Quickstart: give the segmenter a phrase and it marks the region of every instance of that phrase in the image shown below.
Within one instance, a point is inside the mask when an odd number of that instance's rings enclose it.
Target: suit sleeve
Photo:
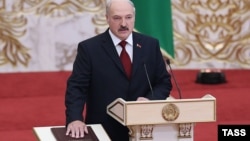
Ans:
[[[89,59],[83,44],[79,42],[78,46],[77,55],[73,65],[73,68],[72,73],[67,82],[67,86],[65,98],[66,114],[66,125],[71,122],[76,120],[80,120],[83,121],[83,110],[87,95],[87,90],[89,83],[90,74]]]
[[[161,52],[160,49],[159,41],[157,39],[154,45],[153,51],[151,51],[151,55],[153,52],[153,54],[150,58],[149,57],[150,61],[148,61],[150,65],[149,65],[151,69],[149,72],[149,75],[152,86],[153,92],[147,92],[149,93],[145,96],[149,99],[154,100],[161,100],[165,99],[169,96],[172,89],[171,76],[167,70],[165,61],[164,60]]]

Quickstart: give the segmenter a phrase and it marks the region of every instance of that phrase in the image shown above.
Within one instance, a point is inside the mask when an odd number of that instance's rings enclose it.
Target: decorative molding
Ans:
[[[231,1],[233,0],[211,0],[207,1],[195,0],[184,1],[178,0],[176,1],[172,1],[173,13],[174,41],[175,39],[175,59],[174,63],[176,66],[191,67],[192,64],[200,64],[201,66],[227,68],[233,67],[244,68],[249,68],[250,64],[250,34],[249,29],[250,19],[249,6],[250,2],[245,0]],[[220,67],[216,62],[224,62],[220,64],[224,65]]]

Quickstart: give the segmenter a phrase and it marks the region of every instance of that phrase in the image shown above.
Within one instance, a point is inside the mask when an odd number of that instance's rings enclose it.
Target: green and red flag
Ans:
[[[159,39],[161,47],[162,53],[163,51],[164,56],[166,56],[174,58],[174,45],[173,36],[172,19],[172,15],[171,0],[131,0],[134,2],[136,9],[136,13],[135,30],[142,33],[150,35]]]

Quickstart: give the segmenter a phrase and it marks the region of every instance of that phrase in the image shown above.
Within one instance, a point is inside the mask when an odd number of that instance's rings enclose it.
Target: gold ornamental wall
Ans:
[[[172,0],[173,19],[175,48],[175,64],[180,68],[250,68],[250,0]]]
[[[0,0],[0,44],[0,72],[9,72],[32,71],[47,71],[72,70],[72,64],[76,54],[76,47],[78,42],[102,32],[107,27],[104,15],[103,16],[104,4],[104,0]]]
[[[76,54],[77,43],[106,30],[107,26],[105,19],[105,15],[104,0],[0,0],[0,72],[19,72],[42,71],[70,71]],[[215,68],[250,68],[250,0],[172,0],[173,22],[175,51],[174,68],[186,69]]]

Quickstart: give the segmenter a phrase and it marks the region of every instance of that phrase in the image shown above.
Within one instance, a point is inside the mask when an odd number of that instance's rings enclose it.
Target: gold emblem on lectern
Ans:
[[[163,118],[167,121],[173,121],[177,119],[179,115],[179,111],[178,107],[174,104],[168,104],[164,106],[162,110],[162,114]]]

